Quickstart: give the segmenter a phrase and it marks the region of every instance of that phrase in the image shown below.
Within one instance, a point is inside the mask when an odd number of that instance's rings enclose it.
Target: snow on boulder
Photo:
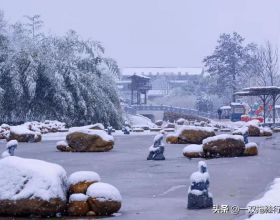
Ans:
[[[69,148],[68,143],[65,141],[58,141],[56,144],[56,148],[61,151],[70,151],[71,148]]]
[[[223,134],[207,138],[203,140],[203,149],[205,157],[234,157],[243,155],[244,149],[245,149],[245,145],[243,136],[237,135]]]
[[[269,127],[260,127],[260,136],[272,136],[273,132],[272,131]]]
[[[66,140],[69,147],[63,148],[59,148],[57,149],[63,151],[80,152],[103,152],[108,151],[112,149],[114,144],[114,140],[113,136],[107,134],[105,131],[101,130],[81,129],[83,130],[78,130],[73,132],[69,132],[67,136],[66,135]]]
[[[181,127],[177,133],[178,139],[178,143],[183,144],[189,144],[187,143],[194,144],[201,144],[204,139],[210,137],[215,136],[215,133],[213,128],[207,127],[189,126],[183,126],[182,129]]]
[[[175,122],[179,125],[183,125],[184,124],[186,120],[184,118],[180,118]]]
[[[89,196],[88,202],[91,209],[93,211],[98,215],[110,215],[116,212],[118,212],[121,207],[121,204],[122,198],[118,189],[111,185],[106,183],[99,182],[91,185],[88,189],[86,194]]]
[[[93,124],[79,127],[73,127],[69,128],[69,132],[73,132],[87,129],[98,130],[103,130],[105,129],[104,125],[100,123],[95,123],[97,124]]]
[[[125,123],[128,124],[129,122],[130,127],[136,127],[140,128],[147,127],[151,128],[153,127],[157,127],[157,125],[152,122],[151,119],[148,118],[142,115],[136,114],[138,115],[135,115],[127,114],[127,120],[129,120]]]
[[[183,154],[185,157],[192,158],[198,158],[203,157],[203,150],[202,145],[192,144],[187,146],[183,149]]]
[[[247,143],[245,146],[245,149],[243,155],[244,156],[253,156],[258,155],[258,145],[256,143],[252,142],[249,142],[251,143]]]
[[[260,136],[260,134],[259,121],[257,120],[254,120],[247,122],[246,125],[248,128],[249,137],[250,136]]]
[[[10,126],[6,124],[2,124],[0,128],[0,139],[7,139],[5,138],[9,135],[10,131]]]
[[[280,178],[275,178],[272,184],[269,189],[260,199],[249,202],[247,205],[248,210],[247,211],[248,215],[251,216],[248,220],[263,220],[261,219],[270,220],[278,220],[279,218],[279,214],[276,209],[274,213],[270,214],[266,213],[256,213],[258,210],[264,207],[279,207],[280,201],[280,196],[279,198],[280,192]],[[257,211],[256,209],[255,207],[257,207]]]
[[[40,142],[42,137],[40,132],[36,132],[29,130],[26,126],[22,125],[18,125],[20,126],[11,126],[10,128],[10,132],[7,138],[7,140],[16,140],[19,142]]]
[[[155,125],[159,126],[160,128],[163,124],[163,120],[157,120],[155,123]]]
[[[7,157],[0,160],[0,216],[30,216],[47,217],[56,215],[64,212],[66,203],[66,196],[67,180],[66,171],[59,165],[39,160],[31,159],[26,159],[14,156],[15,157]]]
[[[173,123],[168,122],[168,123],[164,125],[164,129],[175,129],[175,124]]]
[[[90,211],[88,203],[87,204],[88,197],[87,195],[80,193],[76,193],[78,194],[72,194],[69,198],[69,202],[67,208],[67,214],[70,216],[86,216],[89,211]]]
[[[233,131],[233,135],[243,135],[247,133],[248,133],[248,127],[247,126],[243,126],[243,127],[237,129]]]
[[[71,194],[76,193],[74,194],[81,193],[86,193],[87,190],[90,185],[92,184],[100,181],[100,176],[96,172],[90,171],[80,171],[72,173],[68,179],[69,189],[69,193]]]
[[[166,137],[166,143],[171,144],[178,144],[178,135],[175,133],[171,133],[173,134],[168,134]]]

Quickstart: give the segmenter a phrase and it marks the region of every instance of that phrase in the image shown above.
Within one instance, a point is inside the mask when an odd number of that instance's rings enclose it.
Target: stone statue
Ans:
[[[147,158],[147,160],[165,160],[164,153],[164,144],[162,143],[163,139],[163,134],[159,133],[161,134],[156,135],[154,139],[154,143],[149,149],[149,154]]]
[[[199,166],[199,170],[198,172],[194,172],[191,176],[191,186],[189,187],[188,194],[188,209],[198,209],[211,208],[213,205],[213,199],[211,193],[208,192],[209,184],[210,184],[209,179],[209,175],[207,171],[207,166],[205,162],[204,161],[200,161],[198,165]]]

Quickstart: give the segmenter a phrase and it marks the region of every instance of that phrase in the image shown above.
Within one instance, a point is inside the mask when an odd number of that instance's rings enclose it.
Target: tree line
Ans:
[[[1,122],[18,123],[35,120],[40,121],[47,119],[54,119],[63,121],[71,125],[85,124],[98,122],[119,127],[122,121],[120,104],[115,79],[119,77],[120,72],[116,61],[105,56],[105,51],[103,46],[100,42],[92,40],[83,40],[75,31],[71,30],[63,36],[48,35],[42,32],[43,22],[39,15],[29,16],[25,16],[25,22],[18,22],[14,24],[9,24],[5,21],[3,13],[0,11],[0,118]]]

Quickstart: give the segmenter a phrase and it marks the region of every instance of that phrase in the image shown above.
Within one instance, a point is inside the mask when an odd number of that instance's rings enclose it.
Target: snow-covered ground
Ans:
[[[244,219],[247,218],[244,211],[238,216],[227,214],[213,214],[211,209],[201,210],[187,210],[187,191],[190,184],[189,176],[197,169],[197,162],[202,159],[188,159],[182,155],[182,150],[186,145],[168,144],[165,145],[165,161],[147,161],[148,148],[153,143],[154,135],[115,135],[115,147],[110,152],[88,153],[76,153],[58,152],[56,149],[56,140],[49,140],[59,137],[59,141],[65,133],[45,134],[41,143],[19,143],[18,149],[15,152],[17,156],[44,160],[49,162],[53,162],[63,166],[67,172],[68,177],[73,172],[84,170],[87,171],[95,171],[102,177],[102,181],[110,183],[118,189],[122,196],[122,208],[115,218],[123,220],[137,219],[154,220],[154,219],[173,220],[193,219],[228,220],[238,218]],[[259,137],[253,138],[249,137],[250,142],[256,142],[259,147],[259,156],[251,157],[223,158],[207,160],[208,169],[211,176],[211,180],[210,189],[214,196],[214,204],[220,204],[237,205],[244,208],[249,202],[258,198],[265,190],[268,185],[275,177],[280,176],[279,144],[280,140],[280,134],[274,134],[274,136],[269,138]],[[0,141],[0,151],[5,150],[5,141]]]

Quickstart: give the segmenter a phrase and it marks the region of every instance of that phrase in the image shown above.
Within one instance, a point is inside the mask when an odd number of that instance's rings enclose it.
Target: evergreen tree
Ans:
[[[220,95],[228,97],[232,96],[232,100],[235,101],[234,93],[239,89],[241,83],[244,87],[244,82],[247,82],[245,77],[251,74],[254,68],[253,67],[255,60],[253,55],[256,47],[254,44],[250,44],[244,45],[244,41],[245,39],[235,32],[232,34],[222,34],[218,40],[218,44],[215,49],[212,55],[206,57],[203,61],[205,65],[206,69],[210,74],[216,81],[215,92]]]

